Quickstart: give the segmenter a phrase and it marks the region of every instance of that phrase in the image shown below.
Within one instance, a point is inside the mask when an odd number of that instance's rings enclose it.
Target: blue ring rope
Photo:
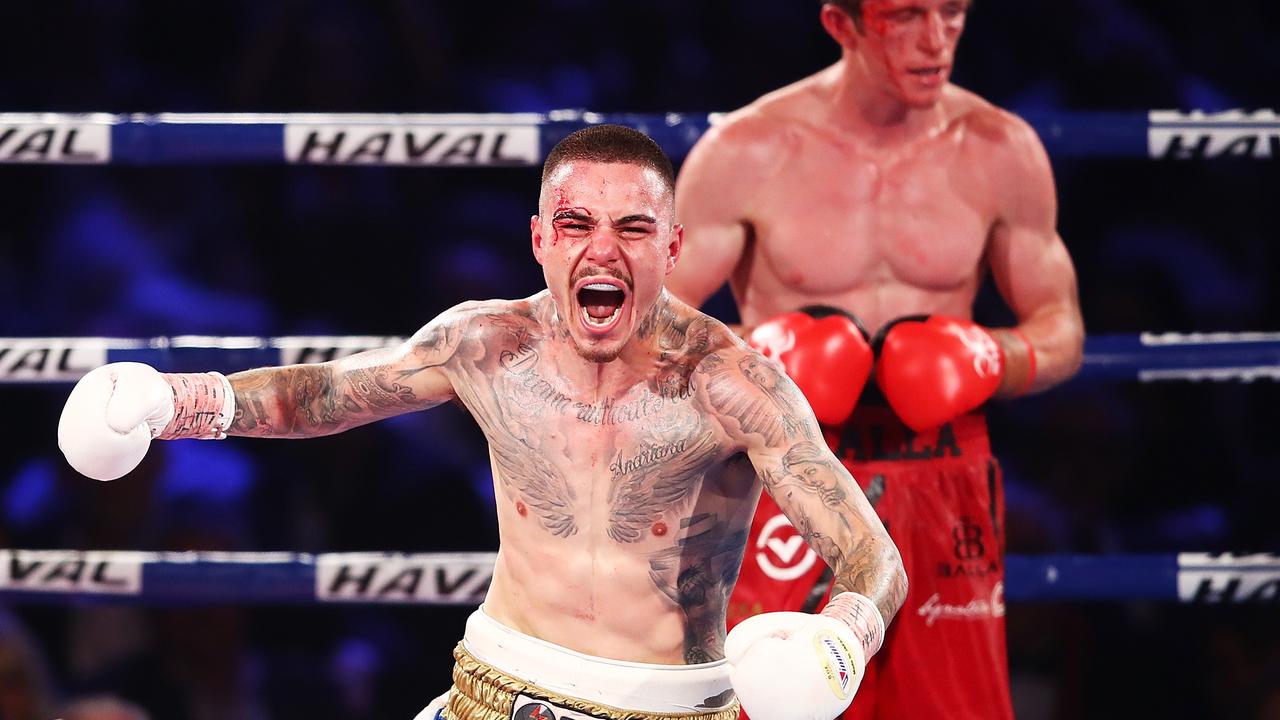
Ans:
[[[175,336],[146,339],[92,338],[0,338],[0,383],[73,382],[89,370],[108,362],[130,361],[148,363],[164,371],[235,371],[255,367],[331,360],[360,351],[398,343],[404,338],[382,336],[252,337]],[[1280,380],[1280,332],[1240,332],[1236,333],[1157,333],[1097,335],[1086,338],[1083,368],[1072,382],[1102,381],[1141,382],[1228,380],[1248,382],[1260,379]]]
[[[139,552],[0,549],[0,600],[45,603],[117,602],[148,605],[365,603],[476,605],[484,598],[496,554],[486,552],[431,554],[357,553],[304,554],[284,553],[145,553]],[[1101,601],[1142,600],[1210,604],[1280,601],[1280,554],[1249,555],[1182,553],[1142,555],[1010,555],[1006,557],[1004,596],[990,599],[994,606],[1009,602]]]
[[[277,163],[304,164],[442,166],[537,166],[555,143],[570,132],[592,124],[619,123],[642,130],[658,141],[673,158],[682,158],[717,118],[719,113],[608,114],[577,110],[559,110],[545,113],[407,114],[214,114],[0,113],[0,163],[59,163],[147,165]],[[1145,112],[1029,112],[1025,116],[1053,157],[1118,157],[1186,160],[1226,157],[1261,159],[1280,159],[1280,117],[1272,110],[1214,112],[1157,110]]]

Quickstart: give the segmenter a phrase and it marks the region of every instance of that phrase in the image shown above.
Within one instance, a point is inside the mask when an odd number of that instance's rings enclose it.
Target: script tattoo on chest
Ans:
[[[700,486],[702,475],[718,456],[719,447],[712,432],[699,424],[697,413],[682,409],[694,395],[693,369],[710,344],[706,318],[680,319],[662,302],[642,323],[636,334],[656,339],[660,355],[651,381],[624,397],[588,402],[573,397],[573,389],[557,378],[546,329],[535,316],[511,313],[486,316],[482,320],[492,331],[471,366],[479,381],[483,371],[478,363],[497,363],[489,383],[476,382],[463,399],[488,435],[500,483],[508,498],[536,514],[543,527],[556,536],[570,537],[579,531],[575,489],[561,468],[568,466],[566,443],[576,436],[575,424],[598,428],[619,427],[620,436],[637,438],[633,444],[619,450],[609,466],[607,535],[618,543],[634,543],[645,537],[650,527],[666,513],[683,510]]]
[[[701,486],[703,475],[717,457],[718,447],[711,430],[695,427],[675,428],[674,433],[662,434],[651,432],[638,446],[624,450],[610,466],[611,482],[608,498],[610,510],[607,534],[616,542],[631,543],[641,540],[653,524],[668,513],[683,511]]]
[[[478,343],[458,365],[458,371],[468,377],[466,382],[457,383],[459,397],[471,412],[487,437],[497,474],[497,483],[508,500],[534,514],[543,528],[556,537],[570,537],[580,530],[573,509],[576,493],[552,458],[563,453],[563,449],[551,447],[547,434],[539,421],[546,409],[562,403],[556,395],[536,384],[512,383],[511,379],[519,377],[521,368],[532,368],[537,360],[538,325],[533,316],[511,313],[482,316],[480,322],[500,329],[494,336],[503,340],[501,349],[494,343]],[[495,354],[497,368],[492,367]]]

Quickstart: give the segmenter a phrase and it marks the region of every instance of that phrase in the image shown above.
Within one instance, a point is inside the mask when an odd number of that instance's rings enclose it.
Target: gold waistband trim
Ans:
[[[453,671],[453,683],[445,713],[448,720],[509,720],[517,695],[522,694],[538,697],[580,713],[610,720],[737,720],[739,713],[736,699],[728,706],[722,709],[700,713],[661,713],[620,709],[557,694],[507,675],[474,657],[459,643],[454,650],[455,664]]]

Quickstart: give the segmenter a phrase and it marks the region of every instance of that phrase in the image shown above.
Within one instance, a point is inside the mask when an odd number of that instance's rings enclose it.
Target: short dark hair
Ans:
[[[829,4],[838,7],[850,16],[859,32],[864,31],[863,16],[863,0],[821,0],[822,4]]]
[[[541,178],[544,185],[556,169],[564,163],[577,160],[605,163],[627,163],[649,168],[658,173],[669,191],[674,192],[675,174],[671,160],[657,143],[644,133],[625,126],[610,124],[589,126],[571,133],[556,144],[545,159]]]

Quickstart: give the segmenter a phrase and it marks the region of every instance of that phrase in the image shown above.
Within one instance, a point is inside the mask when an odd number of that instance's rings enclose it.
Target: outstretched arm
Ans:
[[[732,350],[708,356],[700,367],[708,397],[727,433],[742,444],[755,469],[779,507],[818,555],[834,570],[833,597],[848,590],[871,598],[888,624],[905,600],[907,582],[900,554],[854,479],[827,447],[812,412],[798,388],[775,365],[753,351]]]
[[[442,404],[454,398],[454,390],[445,369],[458,347],[464,330],[461,315],[456,308],[440,315],[399,346],[371,350],[325,363],[262,368],[229,375],[235,398],[235,416],[227,434],[241,436],[299,438],[329,435],[381,419]]]

